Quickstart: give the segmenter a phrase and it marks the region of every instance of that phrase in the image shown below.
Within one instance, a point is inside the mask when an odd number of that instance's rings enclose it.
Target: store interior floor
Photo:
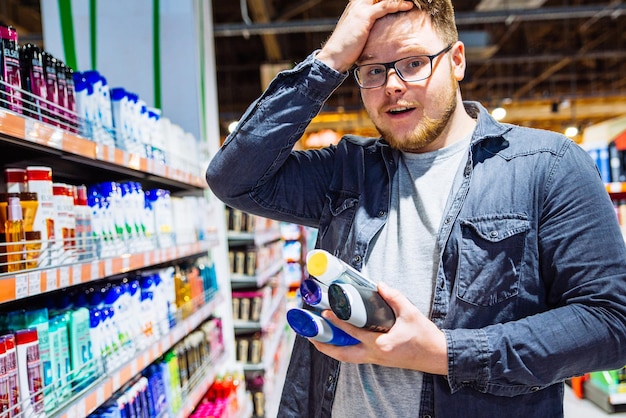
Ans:
[[[583,418],[620,417],[626,417],[626,412],[616,413],[608,413],[588,399],[580,399],[575,396],[571,388],[567,384],[566,387],[564,399],[564,418]]]

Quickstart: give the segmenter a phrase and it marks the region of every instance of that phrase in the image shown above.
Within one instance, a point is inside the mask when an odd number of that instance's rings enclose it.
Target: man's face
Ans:
[[[394,69],[388,70],[387,81],[383,86],[371,89],[361,89],[361,94],[364,105],[370,117],[384,139],[393,147],[409,152],[422,152],[431,151],[445,146],[444,133],[452,116],[461,100],[457,82],[463,78],[464,68],[464,59],[454,46],[450,52],[442,54],[432,60],[432,75],[425,80],[414,82],[405,82],[399,77]],[[435,54],[447,46],[436,33],[425,13],[416,11],[386,16],[375,23],[357,65],[389,62],[410,56]],[[450,54],[456,54],[454,60]]]

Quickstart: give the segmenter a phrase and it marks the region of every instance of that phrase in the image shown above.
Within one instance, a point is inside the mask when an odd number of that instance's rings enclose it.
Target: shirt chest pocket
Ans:
[[[530,223],[525,215],[515,214],[508,214],[466,219],[460,221],[462,237],[456,292],[458,298],[468,303],[479,306],[493,306],[517,295],[519,291],[519,283],[526,238],[530,229]]]
[[[321,218],[318,235],[318,243],[323,244],[322,248],[336,248],[338,245],[346,242],[353,223],[359,200],[358,194],[346,191],[331,191],[326,196],[327,201]]]

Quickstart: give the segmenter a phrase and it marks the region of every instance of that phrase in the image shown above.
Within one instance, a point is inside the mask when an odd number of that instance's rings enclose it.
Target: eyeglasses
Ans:
[[[388,71],[393,68],[401,79],[406,82],[417,82],[429,78],[432,74],[433,60],[440,55],[446,53],[452,48],[452,43],[440,51],[432,55],[420,55],[403,58],[392,62],[361,65],[354,68],[353,73],[358,85],[364,89],[370,89],[379,87],[383,85],[387,82]]]

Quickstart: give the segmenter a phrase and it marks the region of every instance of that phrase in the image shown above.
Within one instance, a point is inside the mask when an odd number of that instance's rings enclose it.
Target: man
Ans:
[[[329,41],[293,69],[280,74],[248,110],[207,169],[207,181],[217,196],[229,205],[258,215],[319,228],[317,246],[335,254],[379,283],[379,293],[395,311],[396,323],[387,334],[355,328],[326,311],[323,316],[362,342],[354,346],[338,347],[297,337],[280,406],[280,417],[563,417],[563,380],[588,371],[615,369],[626,364],[626,251],[613,208],[592,160],[581,148],[559,134],[497,123],[480,104],[462,101],[459,85],[465,70],[464,44],[458,40],[451,0],[350,0]],[[292,152],[292,148],[328,97],[344,81],[351,69],[361,90],[363,104],[382,137],[376,138],[344,137],[338,145],[318,150]]]

